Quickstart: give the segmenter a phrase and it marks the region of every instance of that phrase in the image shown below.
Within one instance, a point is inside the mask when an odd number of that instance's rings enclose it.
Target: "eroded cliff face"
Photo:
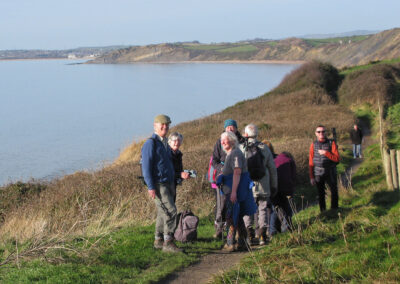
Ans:
[[[387,59],[392,59],[400,57],[400,28],[397,28],[369,36],[363,40],[355,42],[350,42],[352,40],[321,44],[315,47],[305,40],[296,38],[291,38],[279,41],[269,42],[254,42],[242,45],[246,47],[241,49],[239,44],[229,44],[209,45],[205,48],[206,45],[196,44],[187,45],[183,44],[163,44],[132,47],[115,51],[91,61],[90,63],[103,63],[110,64],[144,62],[154,63],[161,62],[219,61],[251,61],[272,60],[295,61],[322,60],[333,64],[338,67],[365,64],[371,61]]]

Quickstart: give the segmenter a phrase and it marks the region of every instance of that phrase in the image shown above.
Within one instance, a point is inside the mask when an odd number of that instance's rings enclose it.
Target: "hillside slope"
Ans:
[[[370,70],[355,71],[350,75],[341,74],[331,65],[319,62],[311,62],[301,66],[286,77],[276,89],[255,99],[240,102],[219,113],[175,126],[170,131],[178,131],[185,136],[182,148],[184,167],[198,170],[198,178],[186,181],[178,188],[177,205],[179,211],[189,207],[203,220],[199,228],[199,242],[185,245],[186,254],[170,255],[154,250],[152,246],[154,226],[141,227],[144,223],[151,224],[154,220],[154,204],[145,192],[145,188],[137,177],[140,171],[138,157],[142,143],[133,143],[121,156],[118,163],[93,173],[79,172],[45,183],[36,182],[11,184],[0,188],[0,266],[5,267],[0,272],[0,283],[28,283],[39,281],[53,283],[111,283],[134,282],[147,283],[158,280],[167,274],[196,260],[195,255],[206,253],[211,249],[217,249],[221,246],[211,239],[213,222],[209,221],[207,230],[207,219],[212,219],[212,207],[214,203],[214,194],[204,176],[213,147],[223,128],[223,121],[228,118],[237,119],[240,131],[250,122],[258,125],[261,139],[268,139],[273,143],[276,152],[291,151],[298,167],[297,190],[295,196],[297,208],[314,203],[316,198],[315,190],[309,185],[307,159],[309,146],[313,139],[315,126],[322,122],[329,129],[336,127],[342,160],[337,169],[342,170],[350,151],[345,148],[348,132],[355,118],[347,106],[337,103],[350,95],[352,102],[364,93],[359,84],[374,85],[368,89],[378,94],[383,91],[389,91],[381,96],[389,103],[393,97],[392,90],[398,90],[400,68],[398,64],[388,68],[380,64],[374,64]],[[349,243],[356,243],[355,257],[361,261],[345,263],[344,268],[360,268],[361,273],[369,259],[380,260],[382,252],[388,251],[385,267],[372,270],[371,279],[383,279],[376,273],[390,271],[388,280],[398,280],[398,262],[392,264],[391,256],[398,257],[398,246],[391,246],[396,242],[386,228],[389,223],[398,235],[398,207],[393,218],[397,223],[377,218],[380,213],[385,213],[400,199],[391,193],[380,192],[381,187],[365,189],[363,181],[376,178],[376,173],[381,173],[381,161],[376,161],[358,178],[359,186],[380,199],[377,208],[371,206],[370,197],[361,202],[358,196],[367,196],[353,191],[345,199],[341,191],[341,206],[347,207],[342,211]],[[326,276],[325,265],[331,263],[330,259],[336,252],[325,254],[320,252],[338,240],[347,251],[347,244],[341,241],[342,227],[329,215],[320,222],[314,214],[300,220],[300,233],[291,235],[284,242],[283,250],[275,255],[283,277],[287,277],[290,283],[297,275],[292,268],[279,264],[289,259],[283,254],[299,242],[307,257],[310,248],[316,251],[305,260],[311,259],[309,268],[315,268],[311,274],[305,266],[309,263],[298,257],[303,282],[322,282],[343,281],[351,279],[352,270],[340,271],[344,277],[336,278],[337,273]],[[375,246],[362,241],[364,234],[350,235],[352,231],[367,230],[369,227],[389,236],[383,243],[381,238]],[[257,283],[266,283],[265,278],[277,280],[281,277],[270,276],[269,265],[255,276],[245,271],[251,278],[250,283],[258,274],[261,279]],[[349,219],[348,206],[354,201],[356,219]],[[365,246],[379,253],[360,258]],[[271,263],[267,257],[251,267],[258,269],[260,263]],[[310,224],[316,224],[314,231],[301,231]],[[366,220],[372,213],[378,215],[370,220]],[[321,247],[322,241],[328,241],[328,246]],[[289,257],[296,256],[290,250]],[[383,175],[377,174],[380,182]],[[381,88],[390,85],[396,87]]]
[[[359,36],[331,39],[325,39],[317,40],[293,38],[276,41],[272,41],[213,44],[209,45],[194,43],[163,44],[143,46],[137,46],[118,50],[97,58],[87,63],[102,63],[111,64],[145,62],[153,63],[178,62],[217,61],[263,61],[267,60],[298,61],[323,60],[323,61],[330,62],[337,67],[364,64],[373,61],[387,59],[394,59],[400,57],[400,28],[398,28],[367,36]]]

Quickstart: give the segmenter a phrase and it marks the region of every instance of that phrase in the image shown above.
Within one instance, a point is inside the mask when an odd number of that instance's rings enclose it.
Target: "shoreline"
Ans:
[[[191,61],[185,60],[187,61],[156,61],[152,62],[148,61],[135,61],[131,62],[109,63],[104,63],[89,61],[83,63],[86,64],[117,64],[115,65],[122,64],[284,64],[282,65],[291,64],[302,64],[308,62],[304,60],[223,60],[219,61],[217,60]]]
[[[148,61],[140,61],[117,63],[100,63],[92,62],[93,58],[73,58],[75,59],[67,58],[9,58],[11,59],[5,58],[0,58],[0,62],[3,61],[23,61],[46,60],[66,60],[70,61],[79,60],[88,60],[85,62],[78,63],[81,64],[302,64],[308,61],[303,60],[219,60],[203,60],[205,61],[200,60],[192,61],[188,60],[182,61],[156,61],[152,62]]]

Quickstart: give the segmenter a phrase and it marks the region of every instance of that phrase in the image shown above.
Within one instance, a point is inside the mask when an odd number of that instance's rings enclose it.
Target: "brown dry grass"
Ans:
[[[254,123],[260,127],[260,140],[267,139],[273,143],[276,152],[289,151],[294,155],[298,167],[299,183],[307,183],[307,158],[309,146],[314,138],[314,128],[322,122],[328,129],[335,127],[340,137],[348,131],[354,121],[352,113],[335,103],[335,92],[340,82],[337,76],[337,71],[332,66],[316,62],[312,62],[304,65],[287,77],[277,89],[256,99],[244,101],[226,109],[220,113],[177,125],[170,131],[179,131],[185,136],[182,148],[184,168],[198,170],[198,178],[186,181],[178,189],[178,210],[189,207],[200,216],[211,214],[213,206],[213,194],[204,176],[213,147],[223,129],[224,119],[232,118],[238,121],[240,131],[249,123]],[[9,205],[2,215],[3,219],[0,229],[1,239],[20,239],[18,240],[49,238],[54,236],[95,235],[106,233],[122,226],[152,222],[155,214],[153,202],[148,198],[144,187],[137,178],[139,171],[138,161],[142,143],[137,143],[130,146],[123,152],[114,165],[93,173],[79,172],[43,185],[45,189],[36,194],[32,194],[28,200],[15,198],[15,204]],[[2,195],[11,190],[13,184],[1,189]],[[290,85],[303,82],[294,89]],[[25,196],[29,190],[18,195]],[[148,122],[150,129],[153,122]]]
[[[376,108],[379,100],[382,105],[391,105],[394,99],[392,94],[395,94],[396,83],[396,79],[399,80],[400,76],[400,71],[399,66],[384,64],[378,64],[380,65],[375,65],[368,69],[357,71],[349,74],[346,77],[338,92],[339,97],[341,102],[347,105],[359,105],[363,103],[367,103]]]

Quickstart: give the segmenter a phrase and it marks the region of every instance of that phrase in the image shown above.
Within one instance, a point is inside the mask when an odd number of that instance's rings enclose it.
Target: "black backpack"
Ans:
[[[249,173],[251,178],[253,181],[257,181],[264,177],[266,173],[266,167],[264,161],[264,157],[262,153],[262,150],[259,148],[260,142],[250,144],[246,143],[245,148],[244,146],[245,151],[248,168]]]

